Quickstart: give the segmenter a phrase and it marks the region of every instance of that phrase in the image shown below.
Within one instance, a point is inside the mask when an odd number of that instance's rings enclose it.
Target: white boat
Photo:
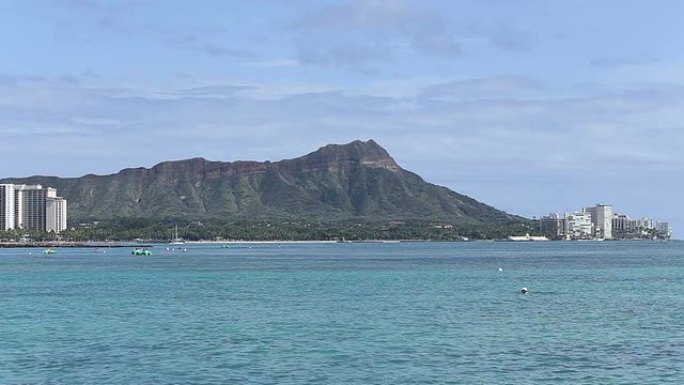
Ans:
[[[545,236],[533,236],[528,233],[523,236],[509,236],[508,239],[510,241],[549,241],[549,239]]]
[[[174,237],[169,244],[172,245],[181,245],[185,244],[185,241],[178,236],[178,227],[176,224],[174,232]]]

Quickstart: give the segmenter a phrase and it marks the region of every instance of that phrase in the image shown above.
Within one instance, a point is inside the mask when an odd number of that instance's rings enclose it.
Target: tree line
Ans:
[[[291,221],[249,221],[225,222],[215,221],[203,222],[174,219],[154,219],[134,217],[123,217],[100,222],[83,223],[57,234],[37,231],[16,229],[0,232],[0,241],[68,241],[73,242],[96,241],[134,241],[167,242],[175,237],[175,229],[178,225],[178,236],[187,241],[209,240],[213,241],[230,240],[259,241],[306,241],[323,240],[327,241],[400,240],[422,240],[449,241],[495,239],[503,239],[510,235],[533,233],[535,229],[532,223],[502,223],[491,225],[469,224],[465,225],[437,223],[429,221],[401,221],[389,222],[352,220],[323,222],[299,220]]]

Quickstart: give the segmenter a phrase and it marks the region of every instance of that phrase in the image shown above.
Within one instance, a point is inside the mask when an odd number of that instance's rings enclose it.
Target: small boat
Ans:
[[[169,244],[174,245],[180,245],[185,244],[185,241],[178,237],[178,227],[177,225],[175,226],[174,237]]]
[[[146,249],[136,248],[131,253],[132,255],[141,256],[148,256],[152,255],[152,253],[151,251]]]
[[[46,255],[53,255],[57,253],[57,251],[55,249],[51,248],[47,248],[43,250],[43,253]]]

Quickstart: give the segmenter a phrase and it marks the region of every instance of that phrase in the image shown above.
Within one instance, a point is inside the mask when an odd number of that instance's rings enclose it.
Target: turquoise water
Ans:
[[[130,256],[130,249],[108,249],[106,254],[87,249],[63,249],[47,258],[37,249],[0,249],[0,384],[669,384],[684,384],[684,243],[628,242],[546,243],[432,243],[307,245],[189,246],[186,254],[156,246],[153,257]],[[520,287],[529,287],[529,295],[519,294]]]

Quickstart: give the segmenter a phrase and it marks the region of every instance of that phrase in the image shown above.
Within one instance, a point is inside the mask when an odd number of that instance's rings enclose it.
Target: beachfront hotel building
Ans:
[[[622,214],[615,214],[612,220],[612,226],[614,231],[618,234],[623,234],[633,232],[637,229],[637,221],[632,219],[628,215]]]
[[[24,185],[2,184],[0,190],[0,230],[19,229],[27,229],[58,233],[66,229],[67,217],[67,204],[66,200],[58,196],[55,188],[38,185]]]
[[[596,206],[583,208],[583,212],[591,214],[591,221],[594,227],[594,237],[597,239],[613,239],[612,230],[613,209],[611,205],[597,204]]]
[[[571,214],[567,213],[565,216],[564,224],[565,232],[565,239],[570,240],[579,240],[592,239],[594,234],[593,233],[594,227],[592,223],[592,218],[590,213],[586,212],[576,212]]]
[[[557,239],[562,239],[564,234],[564,219],[560,217],[559,213],[552,213],[547,216],[542,216],[540,219],[540,230],[543,235],[552,240]]]
[[[0,184],[0,231],[15,229],[15,189],[13,184]]]

